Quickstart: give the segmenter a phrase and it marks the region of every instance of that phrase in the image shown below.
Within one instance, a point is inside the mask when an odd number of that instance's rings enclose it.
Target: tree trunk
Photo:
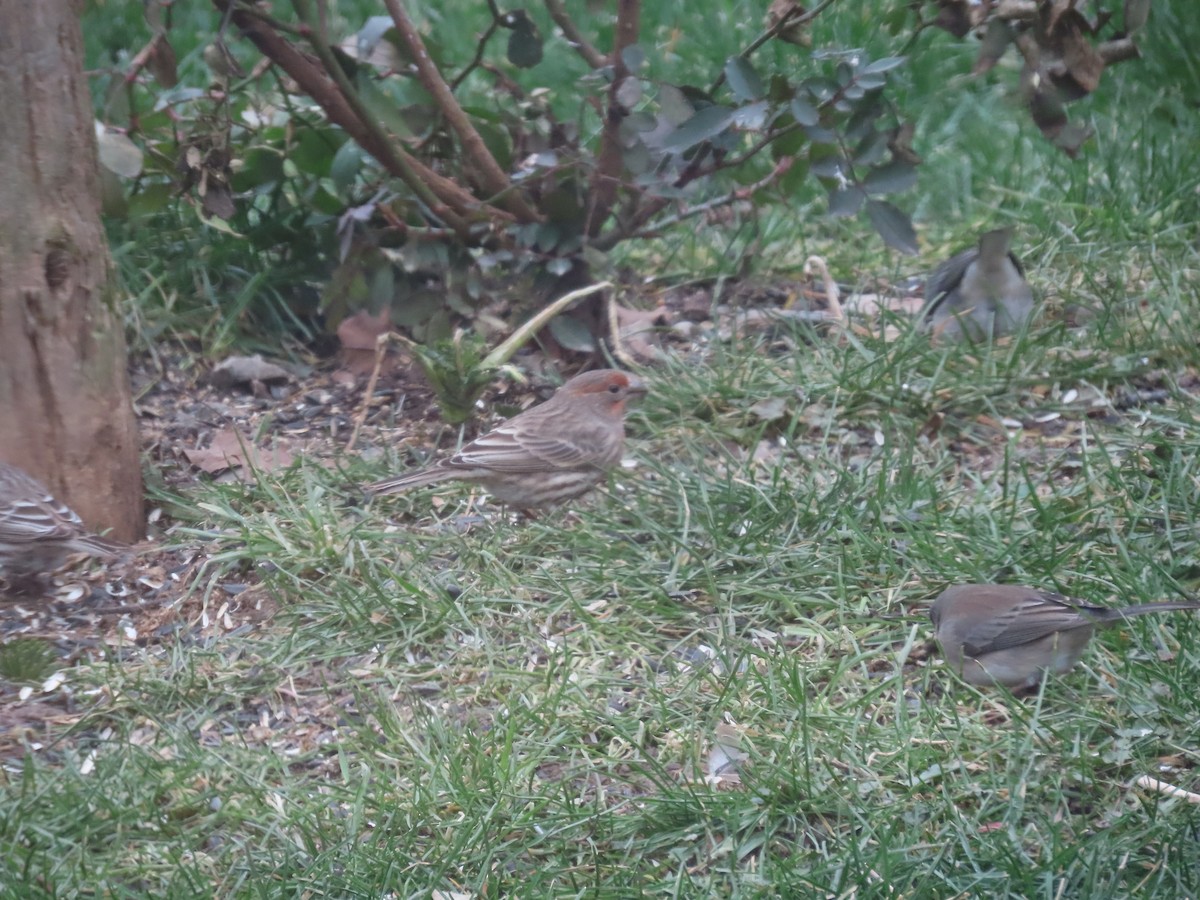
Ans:
[[[82,67],[81,3],[70,0],[0,0],[0,109],[4,110],[0,151],[0,460],[16,464],[47,483],[56,496],[77,511],[89,527],[128,541],[144,535],[139,450],[129,388],[122,324],[108,277],[110,264],[100,218],[99,177],[91,101]]]

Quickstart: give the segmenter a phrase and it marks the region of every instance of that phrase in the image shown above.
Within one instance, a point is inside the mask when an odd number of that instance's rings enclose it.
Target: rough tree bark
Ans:
[[[43,480],[95,530],[111,530],[113,537],[131,541],[144,533],[138,447],[127,372],[124,338],[108,277],[110,264],[101,224],[96,144],[90,100],[82,66],[81,3],[74,0],[0,0],[0,109],[5,110],[0,141],[0,459],[17,465]]]

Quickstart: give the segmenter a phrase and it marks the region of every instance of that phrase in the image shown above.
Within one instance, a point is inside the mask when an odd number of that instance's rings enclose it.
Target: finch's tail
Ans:
[[[398,493],[414,488],[454,478],[457,474],[452,470],[435,466],[404,475],[394,477],[363,485],[362,489],[370,496]]]

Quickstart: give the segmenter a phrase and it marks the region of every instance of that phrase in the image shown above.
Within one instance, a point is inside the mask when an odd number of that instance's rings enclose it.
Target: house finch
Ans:
[[[55,571],[68,554],[77,553],[110,558],[126,549],[122,544],[106,540],[89,533],[76,513],[55,499],[44,485],[15,466],[0,462],[0,565],[14,586],[27,590],[37,577]]]
[[[928,303],[925,314],[927,324],[937,337],[978,341],[1014,332],[1033,316],[1034,299],[1019,259],[1010,251],[1011,229],[1000,229],[982,234],[977,247],[960,253],[938,267],[927,281],[925,296]]]
[[[624,442],[624,415],[627,400],[647,393],[645,383],[629,373],[608,369],[583,373],[569,380],[546,402],[523,412],[463,447],[454,455],[416,472],[366,485],[364,489],[371,495],[392,493],[447,480],[460,480],[479,484],[500,501],[524,509],[543,507],[582,495],[604,479],[608,470],[620,463]]]
[[[1096,627],[1114,625],[1130,617],[1155,612],[1200,609],[1200,602],[1167,602],[1112,608],[1092,606],[1054,593],[1012,585],[970,584],[949,587],[935,600],[930,613],[947,663],[970,684],[1000,684],[1016,689],[1035,688],[1046,671],[1064,675],[1079,661]]]

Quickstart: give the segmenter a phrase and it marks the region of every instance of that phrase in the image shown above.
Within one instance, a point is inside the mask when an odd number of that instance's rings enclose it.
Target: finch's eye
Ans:
[[[609,385],[608,389],[609,393],[615,394],[620,392],[621,388],[620,385],[614,383]]]

